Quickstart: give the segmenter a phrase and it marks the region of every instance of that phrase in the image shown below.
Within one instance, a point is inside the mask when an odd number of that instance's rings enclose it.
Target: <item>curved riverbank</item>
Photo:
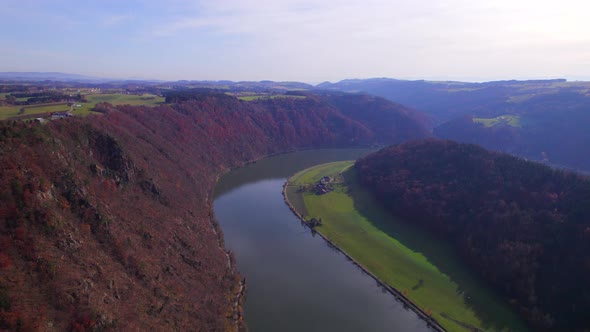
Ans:
[[[323,239],[314,236],[303,226],[285,203],[281,193],[285,180],[296,171],[324,162],[356,159],[369,151],[354,149],[330,149],[299,152],[270,157],[231,171],[223,176],[217,185],[214,200],[215,217],[223,230],[226,248],[233,253],[240,275],[247,279],[247,295],[244,304],[244,320],[252,331],[282,331],[286,332],[311,331],[403,331],[422,332],[433,331],[414,312],[406,308],[372,278],[354,265],[343,255],[329,247]]]
[[[442,329],[455,332],[472,331],[526,331],[527,329],[510,308],[464,265],[444,240],[394,217],[380,205],[356,180],[357,174],[352,161],[323,164],[319,162],[314,166],[294,174],[283,184],[283,200],[294,215],[321,236],[324,241],[341,252],[386,290],[397,297],[412,309],[421,311],[420,317],[434,320]]]
[[[439,324],[437,320],[430,316],[405,296],[398,290],[392,287],[379,278],[340,247],[336,245],[328,238],[309,224],[309,223],[296,209],[291,203],[287,194],[287,188],[289,185],[289,179],[283,186],[282,193],[285,202],[289,208],[302,222],[306,226],[313,232],[321,237],[327,244],[341,253],[350,261],[365,273],[375,280],[382,288],[392,295],[406,307],[412,310],[432,328],[437,331],[446,332],[446,330]]]

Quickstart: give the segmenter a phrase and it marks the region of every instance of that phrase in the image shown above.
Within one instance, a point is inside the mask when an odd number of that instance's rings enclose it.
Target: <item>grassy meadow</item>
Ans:
[[[383,281],[401,292],[425,312],[430,314],[448,331],[468,331],[470,327],[486,331],[521,331],[526,329],[519,320],[502,301],[487,289],[462,266],[446,243],[406,224],[394,219],[374,202],[370,195],[357,185],[353,161],[332,163],[316,166],[295,174],[288,182],[287,197],[293,207],[306,219],[321,218],[323,224],[315,229],[329,239]],[[301,188],[312,187],[324,176],[329,176],[335,179],[333,183],[334,191],[319,196],[310,190],[301,192]]]
[[[473,118],[473,122],[482,124],[486,127],[491,127],[500,124],[506,124],[513,127],[522,127],[521,121],[521,117],[516,115],[503,115],[493,118]]]
[[[113,105],[143,105],[154,106],[164,102],[164,98],[154,95],[147,94],[141,95],[132,95],[112,93],[110,94],[92,94],[84,95],[88,102],[75,102],[74,105],[81,105],[81,107],[73,107],[72,114],[78,116],[85,116],[91,113],[99,114],[92,111],[96,104],[102,102],[107,102]],[[3,120],[22,115],[28,115],[39,114],[39,116],[53,112],[69,111],[70,107],[64,102],[56,103],[34,105],[0,106],[0,120]],[[25,109],[24,114],[18,114],[21,108]]]

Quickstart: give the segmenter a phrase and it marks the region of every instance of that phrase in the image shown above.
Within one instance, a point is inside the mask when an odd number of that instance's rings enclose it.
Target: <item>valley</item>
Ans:
[[[454,153],[447,163],[435,169],[443,179],[458,172],[450,168],[458,161],[472,167],[461,174],[488,174],[491,170],[469,159],[484,156],[480,150],[436,141],[417,141],[435,135],[445,137],[440,130],[496,145],[514,153],[513,138],[522,136],[525,130],[548,136],[538,144],[569,147],[554,150],[564,156],[565,167],[577,167],[566,158],[574,158],[583,164],[584,154],[572,154],[572,149],[584,147],[584,140],[577,140],[579,131],[563,121],[548,102],[564,103],[559,93],[513,100],[541,104],[552,112],[485,113],[438,125],[429,115],[379,97],[365,94],[315,90],[300,83],[250,82],[187,82],[175,87],[168,83],[101,83],[97,86],[69,83],[54,89],[47,82],[36,85],[3,85],[3,97],[28,93],[30,98],[58,98],[71,89],[91,89],[83,96],[91,101],[83,112],[57,122],[3,121],[0,130],[3,192],[0,204],[1,258],[0,295],[6,305],[0,313],[3,328],[9,329],[26,321],[29,328],[51,323],[63,328],[112,328],[116,326],[145,329],[196,324],[206,329],[243,329],[248,323],[248,302],[243,303],[244,280],[239,265],[240,250],[227,251],[224,234],[232,231],[216,222],[214,211],[214,192],[223,193],[224,181],[215,189],[217,178],[228,171],[276,154],[307,149],[345,147],[377,148],[413,141],[418,150],[402,156],[394,174],[370,185],[367,176],[387,163],[354,171],[364,190],[370,191],[396,218],[370,220],[343,227],[359,231],[349,239],[343,230],[334,230],[332,236],[368,261],[381,279],[409,296],[412,301],[451,331],[467,326],[496,330],[508,325],[514,330],[525,330],[512,313],[517,313],[531,327],[549,331],[586,325],[577,309],[566,310],[562,303],[585,303],[585,296],[561,285],[581,285],[585,269],[565,277],[550,270],[549,265],[571,270],[586,258],[570,254],[577,249],[584,253],[584,197],[585,179],[571,175],[556,178],[537,164],[511,161],[506,157],[496,159],[513,168],[508,184],[515,191],[496,196],[477,215],[467,214],[456,204],[450,212],[442,207],[458,183],[437,184],[438,177],[429,177],[405,188],[402,183],[425,165],[435,165]],[[304,196],[289,199],[303,214],[325,207],[339,207],[347,196],[334,190],[325,197],[340,197],[328,205],[307,206]],[[583,124],[584,98],[574,95],[563,104],[572,109],[570,116]],[[540,174],[533,190],[516,190],[518,174]],[[293,158],[278,168],[293,170],[280,179],[319,162],[321,158],[303,167]],[[415,238],[434,235],[443,239],[440,247],[426,246]],[[384,183],[405,200],[392,205],[387,199]],[[530,204],[540,207],[551,201],[558,210],[533,213]],[[386,269],[385,261],[407,261],[405,270]],[[352,238],[370,235],[368,247],[351,244]],[[490,184],[476,181],[470,192],[490,191]],[[353,220],[361,220],[375,208],[361,210],[356,205]],[[557,255],[541,254],[546,250],[560,250],[571,259],[560,261]],[[562,127],[560,139],[542,128]],[[508,225],[515,227],[531,238],[518,238]],[[556,153],[545,152],[543,162],[551,164]],[[464,265],[479,275],[474,279],[463,273]],[[409,231],[404,220],[411,220],[420,230]],[[459,225],[440,217],[458,215]],[[444,296],[426,295],[432,286]],[[33,316],[39,306],[45,308],[43,316]],[[132,299],[140,309],[124,307]],[[316,179],[312,171],[301,180]],[[561,227],[555,221],[572,220]],[[353,197],[363,203],[364,193]],[[389,303],[390,297],[372,301]],[[492,272],[485,269],[490,265],[499,267]],[[491,206],[505,212],[493,214]],[[488,286],[480,286],[475,279],[483,280]],[[179,310],[190,302],[191,310]],[[425,242],[436,246],[437,238]],[[476,228],[477,237],[468,234]],[[562,280],[555,286],[549,280]],[[178,227],[189,230],[179,234]]]
[[[75,1],[3,0],[0,11],[2,58],[0,62],[0,331],[31,332],[189,331],[202,332],[527,332],[590,332],[590,41],[589,1],[361,1],[243,0],[221,1]]]

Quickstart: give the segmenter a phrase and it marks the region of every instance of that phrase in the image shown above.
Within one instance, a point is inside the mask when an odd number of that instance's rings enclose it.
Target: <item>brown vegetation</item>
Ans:
[[[103,116],[55,121],[46,124],[10,122],[0,125],[0,329],[40,330],[51,326],[58,330],[116,329],[123,330],[233,330],[241,318],[234,301],[243,288],[231,255],[225,251],[220,230],[211,214],[212,192],[217,176],[224,171],[268,154],[305,147],[387,143],[428,135],[428,131],[399,106],[386,109],[374,108],[360,102],[356,116],[348,116],[324,98],[311,95],[304,99],[278,99],[247,103],[228,96],[201,94],[177,104],[158,107],[111,107],[102,104]],[[399,111],[405,114],[387,132],[376,134],[371,129],[377,123],[366,115]],[[414,128],[411,135],[398,133],[406,126]]]
[[[587,309],[590,305],[590,181],[587,177],[554,169],[504,154],[490,152],[478,146],[447,141],[428,140],[389,147],[359,160],[356,165],[363,185],[370,189],[394,214],[418,224],[450,241],[464,260],[499,292],[538,330],[565,331],[586,331],[590,325]]]

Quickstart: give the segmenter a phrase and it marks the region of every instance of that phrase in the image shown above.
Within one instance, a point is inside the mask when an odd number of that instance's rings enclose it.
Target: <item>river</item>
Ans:
[[[344,255],[330,247],[321,237],[313,235],[289,209],[283,200],[281,191],[286,179],[297,171],[318,164],[334,161],[355,159],[369,152],[368,150],[311,150],[272,157],[230,172],[221,179],[216,188],[214,207],[216,217],[223,229],[226,247],[235,253],[238,270],[246,279],[248,289],[245,306],[245,315],[247,324],[251,332],[266,331],[430,331],[425,322],[377,285],[375,281],[346,259]]]

